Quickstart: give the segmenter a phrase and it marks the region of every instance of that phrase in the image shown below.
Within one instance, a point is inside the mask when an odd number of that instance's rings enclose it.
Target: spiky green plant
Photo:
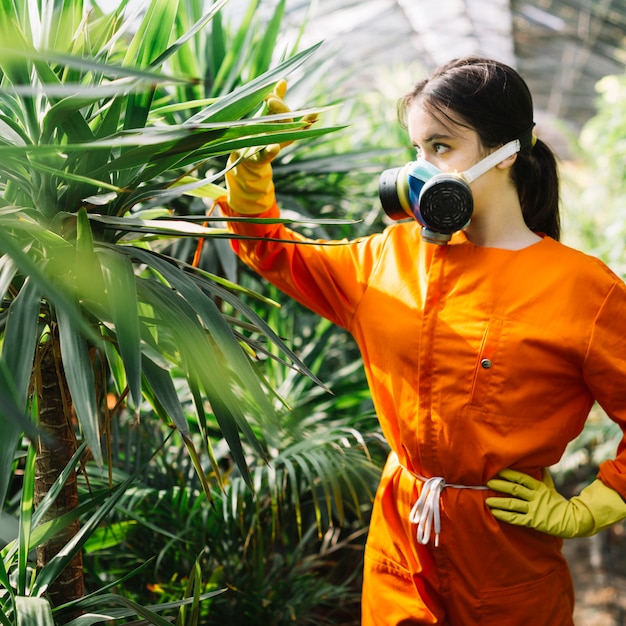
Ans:
[[[197,225],[197,219],[169,215],[168,202],[185,194],[218,197],[224,190],[211,183],[224,174],[211,163],[232,150],[284,140],[320,135],[329,129],[302,130],[296,110],[293,122],[256,118],[274,84],[309,59],[316,47],[292,56],[260,75],[208,99],[203,94],[204,77],[197,75],[186,46],[215,19],[225,2],[220,0],[201,13],[199,2],[152,0],[141,14],[131,14],[125,0],[109,15],[78,0],[2,0],[0,7],[0,290],[3,317],[0,373],[0,506],[4,501],[16,447],[22,434],[39,439],[35,501],[40,502],[52,486],[42,478],[59,476],[75,451],[73,419],[97,464],[104,463],[99,439],[112,417],[104,400],[112,379],[118,400],[126,400],[138,417],[147,405],[166,423],[179,430],[208,495],[211,491],[186,417],[194,412],[201,440],[208,448],[207,415],[214,416],[245,480],[251,483],[243,451],[242,436],[262,457],[266,454],[250,427],[242,407],[251,405],[267,419],[276,419],[263,382],[236,332],[215,302],[224,301],[297,362],[294,354],[251,309],[237,300],[237,286],[163,253],[157,242],[180,237],[207,238],[228,236],[218,227]],[[77,506],[73,473],[50,511],[51,521]],[[41,566],[72,539],[78,528],[68,526],[49,552],[41,551]],[[80,561],[76,561],[72,598],[82,595]],[[178,392],[179,376],[186,385],[191,402],[183,402]],[[66,590],[53,603],[68,599]],[[47,594],[54,597],[53,580]]]
[[[301,357],[313,373],[327,381],[331,394],[278,359],[270,358],[263,364],[268,378],[283,400],[276,399],[281,425],[251,420],[251,426],[269,450],[269,463],[258,457],[250,446],[245,447],[255,490],[250,490],[235,467],[225,479],[224,492],[214,493],[214,506],[209,506],[198,482],[180,478],[190,472],[174,445],[155,461],[177,469],[177,475],[157,471],[127,491],[108,520],[109,524],[89,542],[87,565],[92,586],[111,582],[124,571],[132,570],[155,556],[148,566],[124,585],[116,585],[119,593],[141,604],[156,598],[161,603],[179,596],[187,572],[198,555],[210,591],[224,589],[202,606],[203,624],[287,623],[333,623],[332,619],[357,619],[363,550],[370,507],[387,449],[377,430],[362,366],[346,346],[346,337],[327,321],[300,313],[294,316],[296,304],[292,301],[267,319],[280,335],[302,338]]]

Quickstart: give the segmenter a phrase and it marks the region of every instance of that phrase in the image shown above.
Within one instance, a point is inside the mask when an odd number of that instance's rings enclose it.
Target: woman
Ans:
[[[626,517],[626,449],[622,442],[616,459],[602,463],[597,480],[569,502],[557,493],[544,469],[559,460],[568,442],[579,434],[595,399],[623,429],[626,425],[626,289],[621,280],[599,261],[559,244],[558,182],[555,158],[547,145],[533,137],[533,102],[525,82],[514,70],[496,61],[474,57],[454,60],[417,85],[400,106],[419,159],[444,172],[465,172],[504,145],[514,148],[470,184],[473,201],[472,220],[445,245],[424,241],[416,220],[398,222],[378,234],[339,245],[291,245],[303,237],[279,225],[231,224],[238,233],[272,238],[278,241],[237,240],[233,245],[243,260],[289,295],[351,332],[360,348],[379,421],[391,450],[377,493],[365,555],[362,613],[363,626],[441,624],[452,626],[572,625],[573,591],[567,565],[561,553],[562,537],[589,535]],[[278,216],[269,164],[277,150],[267,150],[260,157],[237,162],[227,176],[229,214]]]

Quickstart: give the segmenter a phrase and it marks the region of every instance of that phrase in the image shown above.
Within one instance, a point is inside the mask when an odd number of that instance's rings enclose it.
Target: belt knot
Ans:
[[[422,490],[409,515],[410,522],[417,525],[416,535],[418,543],[424,545],[429,542],[432,529],[435,534],[435,547],[439,546],[439,537],[441,528],[440,509],[440,500],[442,491],[447,487],[459,489],[488,490],[487,486],[475,485],[464,485],[447,483],[443,477],[436,477],[426,478],[420,475],[410,472],[419,480],[423,482]]]
[[[412,509],[409,516],[410,522],[417,525],[417,530],[416,534],[418,543],[424,545],[429,542],[431,531],[434,526],[435,538],[435,546],[439,545],[440,523],[440,498],[442,490],[447,486],[443,477],[433,477],[428,479],[424,479],[422,489],[419,497]]]

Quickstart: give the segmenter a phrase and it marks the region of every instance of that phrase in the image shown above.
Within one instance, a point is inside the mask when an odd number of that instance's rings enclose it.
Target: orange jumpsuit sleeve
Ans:
[[[623,434],[615,459],[606,461],[600,465],[599,476],[603,482],[626,497],[626,313],[626,286],[620,282],[616,282],[608,294],[595,320],[584,365],[584,378],[592,394],[611,419],[619,425]]]
[[[229,229],[236,234],[245,237],[231,241],[234,251],[245,263],[288,295],[321,316],[344,328],[349,329],[358,304],[366,288],[377,259],[376,249],[384,245],[385,234],[374,235],[355,240],[333,241],[310,240],[281,224],[257,224],[243,221],[228,223]],[[275,204],[270,211],[258,216],[264,218],[279,217],[279,208]],[[238,216],[227,206],[221,208],[226,215]]]

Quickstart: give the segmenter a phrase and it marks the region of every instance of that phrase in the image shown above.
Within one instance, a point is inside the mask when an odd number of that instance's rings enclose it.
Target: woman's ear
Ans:
[[[496,165],[496,168],[501,169],[508,169],[513,166],[517,158],[517,153],[516,153]]]

